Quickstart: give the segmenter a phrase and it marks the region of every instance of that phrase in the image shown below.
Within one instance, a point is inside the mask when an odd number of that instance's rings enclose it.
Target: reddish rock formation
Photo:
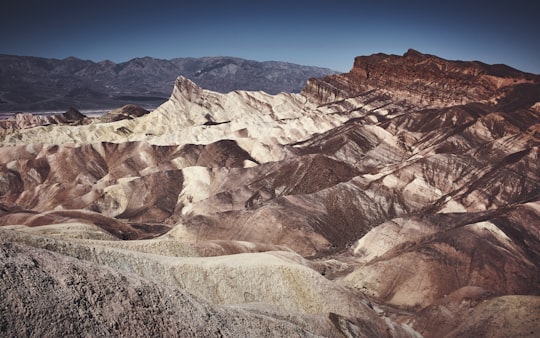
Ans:
[[[329,102],[354,96],[359,95],[369,90],[378,89],[393,97],[395,101],[402,100],[426,107],[439,107],[477,102],[485,102],[498,99],[507,90],[519,84],[539,84],[539,75],[524,73],[505,65],[489,65],[479,62],[449,61],[433,55],[423,54],[410,48],[403,56],[382,54],[376,54],[368,56],[360,56],[355,59],[353,67],[349,73],[334,75],[319,79],[311,79],[304,91],[316,97],[323,102]]]

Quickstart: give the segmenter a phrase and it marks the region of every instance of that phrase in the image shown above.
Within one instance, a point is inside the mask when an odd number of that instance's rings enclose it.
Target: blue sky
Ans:
[[[504,3],[489,1],[404,1],[384,0],[362,1],[338,0],[316,1],[220,1],[200,0],[191,2],[163,0],[143,1],[102,0],[86,1],[9,1],[3,3],[0,15],[0,53],[8,54],[63,58],[70,56],[97,61],[108,59],[117,62],[145,56],[167,59],[178,57],[232,56],[263,61],[273,60],[325,67],[344,72],[350,70],[355,56],[377,53],[403,54],[408,48],[454,60],[477,60],[489,63],[504,63],[524,71],[540,73],[540,2],[516,0]]]

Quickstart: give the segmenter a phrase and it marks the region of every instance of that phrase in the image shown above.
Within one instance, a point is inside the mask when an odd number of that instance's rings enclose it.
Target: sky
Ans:
[[[454,1],[334,0],[215,1],[205,0],[179,1],[163,0],[129,1],[117,0],[67,1],[3,0],[0,11],[0,53],[62,59],[70,56],[93,61],[110,60],[119,63],[138,57],[149,56],[162,59],[181,57],[230,56],[261,61],[284,61],[305,65],[325,67],[344,72],[350,71],[355,56],[383,53],[401,55],[410,48],[452,60],[476,60],[491,64],[503,63],[523,71],[540,74],[540,1],[530,0],[494,1],[458,0]]]

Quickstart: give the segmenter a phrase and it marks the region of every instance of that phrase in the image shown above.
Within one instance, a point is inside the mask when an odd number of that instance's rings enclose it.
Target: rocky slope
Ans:
[[[97,271],[81,285],[115,285],[129,273],[129,283],[154,283],[143,303],[148,304],[173,289],[178,303],[187,297],[207,316],[220,319],[207,328],[227,335],[374,336],[537,336],[540,331],[540,167],[540,77],[503,66],[447,60],[411,50],[401,56],[379,54],[357,58],[350,73],[310,80],[302,93],[270,95],[263,92],[218,93],[201,88],[187,78],[178,77],[169,100],[150,113],[126,119],[90,120],[79,125],[60,124],[10,130],[0,136],[0,229],[3,240],[2,290],[12,295],[3,311],[28,301],[71,302],[72,297],[98,297],[109,292],[107,287],[46,289],[23,297],[28,281],[47,273],[52,286],[62,277],[52,273],[54,260],[67,260],[80,271]],[[131,332],[102,330],[113,325],[116,312],[104,322],[89,320],[110,312],[109,306],[143,318],[154,315],[138,311],[137,295],[128,291],[113,298],[67,308],[78,313],[85,327],[98,335]],[[26,325],[23,314],[0,326],[4,333]],[[37,256],[54,257],[29,268],[23,258]],[[61,330],[76,334],[82,328],[61,326]],[[203,335],[198,318],[190,329]],[[176,333],[186,332],[170,319]],[[166,313],[184,313],[175,306]],[[42,323],[24,330],[41,330]],[[165,332],[157,323],[152,332]]]
[[[153,108],[166,101],[176,78],[181,75],[208,89],[224,93],[236,90],[261,90],[274,94],[281,92],[299,92],[305,85],[307,79],[336,73],[328,69],[272,61],[262,62],[229,57],[179,58],[164,60],[147,57],[134,59],[121,63],[116,63],[109,61],[94,62],[71,57],[62,60],[8,55],[0,55],[0,112],[34,112],[54,110],[64,111],[71,106],[82,110],[112,108],[130,103]]]
[[[305,315],[300,313],[267,310],[270,314],[250,308],[214,305],[177,287],[170,287],[128,272],[120,272],[113,269],[57,254],[53,252],[1,240],[0,252],[2,275],[0,282],[4,297],[0,310],[0,330],[4,336],[32,337],[79,336],[145,336],[164,335],[176,337],[232,337],[236,336],[301,337],[333,336],[349,330],[366,331],[358,326],[363,323],[348,322],[342,329],[339,324],[340,316]],[[382,335],[387,334],[374,323],[370,323],[370,334]],[[378,317],[373,320],[381,321]]]

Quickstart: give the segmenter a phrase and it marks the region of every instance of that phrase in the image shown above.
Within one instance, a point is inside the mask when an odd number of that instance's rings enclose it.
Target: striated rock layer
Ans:
[[[410,48],[403,56],[380,54],[356,57],[352,69],[349,73],[334,75],[319,79],[311,79],[303,91],[316,97],[322,102],[329,102],[339,99],[345,99],[353,96],[362,95],[367,91],[374,90],[391,97],[395,101],[401,101],[422,106],[439,108],[447,106],[467,104],[473,102],[487,102],[496,103],[507,95],[509,91],[526,88],[537,87],[539,80],[539,75],[524,73],[505,65],[490,65],[478,62],[449,61],[433,55],[423,54]],[[528,99],[535,98],[529,95]]]
[[[34,275],[20,274],[29,263],[12,259],[14,249],[24,257],[58,257],[82,271],[96,271],[96,279],[81,280],[82,285],[101,285],[131,277],[119,297],[77,306],[84,326],[100,335],[131,333],[125,327],[113,332],[116,310],[105,322],[87,322],[120,307],[137,318],[156,315],[136,311],[130,282],[153,285],[143,303],[158,309],[164,291],[174,290],[175,303],[189,299],[204,315],[220,319],[207,328],[226,335],[417,336],[537,336],[540,332],[539,310],[540,288],[540,77],[500,65],[488,65],[477,62],[451,61],[410,50],[402,56],[379,54],[357,58],[350,73],[310,80],[301,94],[234,91],[223,94],[202,89],[183,77],[178,78],[169,100],[152,112],[120,117],[134,110],[129,107],[79,125],[60,124],[10,130],[0,136],[0,218],[3,255],[2,289],[11,295],[3,310],[49,299],[59,304],[85,294],[98,299],[109,292],[106,287],[45,289],[39,295],[23,296],[24,280],[41,280],[43,271],[54,270],[53,259],[44,259],[30,269]],[[25,326],[29,336],[43,328],[28,326],[21,314],[0,327],[5,333]],[[184,335],[187,329],[170,318],[171,332],[159,325],[141,332]],[[206,335],[196,312],[190,329],[193,335]],[[167,305],[167,313],[182,316],[181,308]],[[58,328],[74,335],[82,326]],[[27,316],[42,315],[40,308]]]

